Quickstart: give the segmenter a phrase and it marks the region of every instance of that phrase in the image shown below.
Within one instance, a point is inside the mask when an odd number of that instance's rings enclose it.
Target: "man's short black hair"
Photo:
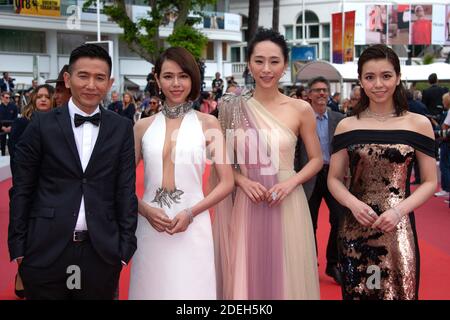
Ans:
[[[99,46],[95,44],[87,43],[89,44],[84,44],[76,48],[72,51],[70,56],[69,63],[68,72],[71,73],[73,66],[78,59],[86,57],[99,59],[104,61],[108,64],[109,68],[109,76],[111,76],[112,65],[112,61],[110,56],[106,50]]]
[[[428,82],[431,84],[433,84],[437,83],[437,79],[438,81],[436,73],[431,73],[433,74],[430,74],[428,78]]]

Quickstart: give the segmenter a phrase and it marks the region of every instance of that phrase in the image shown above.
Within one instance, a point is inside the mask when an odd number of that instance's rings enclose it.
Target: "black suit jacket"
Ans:
[[[426,106],[431,114],[434,115],[438,115],[442,113],[443,112],[443,108],[442,97],[444,93],[448,92],[448,89],[435,84],[431,86],[423,91],[422,96],[422,101]],[[437,107],[440,106],[440,108]]]
[[[297,142],[295,153],[294,168],[296,172],[299,172],[307,163],[309,161],[305,146],[300,138],[299,138]],[[345,116],[340,113],[328,110],[327,109],[328,119],[328,128],[330,145],[333,139],[334,135],[337,125]],[[310,198],[314,189],[316,180],[316,175],[306,182],[302,184],[307,198],[308,199]],[[330,147],[330,153],[331,151],[331,145]]]
[[[89,162],[84,173],[79,157],[67,105],[45,113],[35,113],[15,149],[15,174],[13,178],[13,192],[10,202],[10,219],[8,241],[11,260],[24,255],[23,264],[38,267],[46,267],[53,263],[72,239],[79,211],[82,194],[84,195],[86,219],[92,246],[105,262],[115,266],[122,260],[128,263],[136,249],[137,203],[135,192],[134,136],[131,122],[116,114],[101,108],[101,122],[98,137]]]

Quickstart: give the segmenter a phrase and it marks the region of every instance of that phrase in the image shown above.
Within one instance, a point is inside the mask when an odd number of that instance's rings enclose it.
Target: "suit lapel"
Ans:
[[[74,134],[72,127],[71,120],[67,105],[59,108],[56,114],[58,122],[64,135],[75,160],[78,170],[82,171],[81,163],[76,145]]]
[[[335,118],[332,111],[328,111],[328,126],[329,140],[330,144],[332,140],[333,140],[335,128],[336,128]]]
[[[113,127],[111,123],[110,115],[105,110],[103,107],[100,107],[101,119],[100,124],[99,133],[97,138],[93,149],[87,166],[85,172],[88,172],[92,165],[92,163],[95,163],[95,158],[99,153],[104,142],[107,138],[107,137],[112,135],[111,128]]]

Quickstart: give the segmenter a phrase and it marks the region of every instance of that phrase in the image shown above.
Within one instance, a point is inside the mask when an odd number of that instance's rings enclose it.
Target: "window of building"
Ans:
[[[324,60],[331,61],[330,58],[330,42],[328,42],[324,41],[323,43],[322,41],[322,59]]]
[[[214,49],[214,43],[210,41],[211,42],[208,42],[206,47],[204,49],[202,56],[206,60],[215,60]]]
[[[293,25],[285,25],[285,36],[289,44],[294,45],[299,45],[302,40],[303,42],[303,31],[305,31],[305,39],[308,44],[312,44],[317,46],[318,59],[330,61],[330,55],[329,51],[330,43],[330,23],[321,23],[317,15],[313,11],[307,10],[305,13],[305,22],[303,26],[303,15],[301,12]]]
[[[20,30],[4,29],[0,29],[0,51],[7,52],[15,52],[38,53],[46,53],[46,37],[45,32],[40,31]]]
[[[232,47],[231,50],[231,62],[241,62],[241,47]]]
[[[308,37],[311,38],[319,38],[319,25],[312,25],[308,26]]]
[[[325,23],[325,24],[322,25],[322,37],[325,38],[329,38],[330,36],[330,24]]]
[[[97,34],[90,34],[68,33],[57,33],[57,46],[58,54],[64,55],[68,55],[77,47],[83,44],[88,41],[97,41]],[[101,40],[104,41],[109,40],[107,36],[101,36]]]
[[[228,44],[224,42],[222,42],[222,57],[223,61],[227,61],[228,59]]]
[[[293,26],[285,26],[285,36],[286,40],[291,40],[295,39],[293,37]]]

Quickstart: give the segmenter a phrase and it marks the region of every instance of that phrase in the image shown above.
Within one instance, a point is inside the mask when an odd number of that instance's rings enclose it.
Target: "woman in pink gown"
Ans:
[[[288,50],[284,37],[270,29],[259,29],[248,49],[248,64],[256,83],[254,95],[225,95],[219,105],[219,119],[226,135],[230,157],[233,161],[236,188],[234,194],[223,201],[216,208],[214,231],[218,298],[227,299],[319,299],[319,287],[314,236],[307,200],[301,184],[316,174],[323,164],[318,138],[315,132],[315,119],[310,105],[305,101],[291,98],[278,92],[278,82],[285,72],[288,61]],[[295,148],[299,135],[305,144],[310,161],[297,175],[293,168]]]

